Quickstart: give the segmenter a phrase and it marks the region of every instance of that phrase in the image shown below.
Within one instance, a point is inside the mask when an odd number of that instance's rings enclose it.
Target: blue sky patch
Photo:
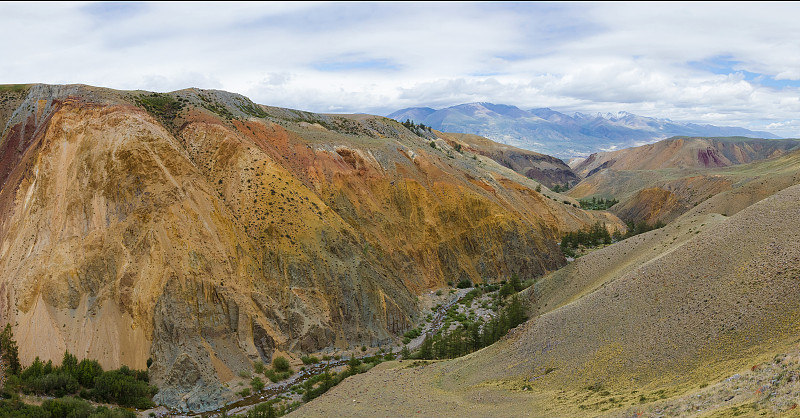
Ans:
[[[328,72],[355,71],[396,71],[400,69],[400,65],[389,60],[385,59],[366,59],[364,60],[344,60],[320,62],[312,64],[313,68],[319,71]]]
[[[733,59],[729,56],[717,56],[705,61],[694,61],[688,62],[688,66],[695,69],[721,75],[742,74],[746,81],[763,86],[780,90],[787,87],[800,87],[800,80],[777,80],[770,75],[752,72],[742,69],[744,63]]]
[[[84,6],[80,9],[95,18],[101,20],[116,20],[125,19],[144,11],[148,7],[146,3],[126,2],[100,2],[96,3],[91,3]]]

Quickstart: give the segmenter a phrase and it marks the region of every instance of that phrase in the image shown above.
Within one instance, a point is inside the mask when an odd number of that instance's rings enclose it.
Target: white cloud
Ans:
[[[217,88],[242,93],[261,103],[324,112],[367,112],[384,114],[402,107],[421,106],[442,107],[476,100],[516,105],[523,108],[546,107],[567,111],[603,112],[624,110],[649,116],[772,130],[779,135],[800,136],[795,117],[800,108],[800,27],[796,23],[800,5],[791,3],[368,3],[225,3],[0,3],[0,36],[6,41],[0,45],[0,83],[36,82],[89,84],[124,89],[174,90],[188,87]]]

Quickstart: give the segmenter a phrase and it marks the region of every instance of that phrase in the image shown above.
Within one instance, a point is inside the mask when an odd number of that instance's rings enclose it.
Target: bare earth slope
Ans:
[[[699,207],[663,229],[644,234],[587,255],[568,268],[545,277],[529,294],[537,315],[496,344],[464,358],[404,369],[408,362],[387,365],[378,372],[353,378],[297,411],[302,416],[320,416],[336,411],[346,415],[370,415],[357,401],[368,400],[368,408],[396,411],[401,415],[481,416],[486,414],[538,416],[568,416],[610,414],[627,415],[639,412],[658,414],[664,399],[687,400],[708,384],[714,384],[797,347],[800,328],[800,232],[799,185],[792,186],[727,217]],[[729,406],[724,399],[703,397],[708,401],[699,409],[704,413]],[[784,403],[772,407],[786,412],[792,405]]]
[[[191,89],[165,94],[117,91],[78,85],[61,86],[33,85],[0,89],[3,131],[0,144],[0,313],[3,323],[12,323],[25,365],[37,357],[58,361],[66,349],[80,357],[98,358],[103,366],[144,368],[149,357],[154,361],[149,373],[160,388],[157,402],[195,411],[213,408],[235,396],[224,384],[258,359],[269,362],[276,352],[295,356],[325,347],[388,343],[412,325],[419,315],[416,294],[465,278],[478,282],[501,280],[516,272],[523,279],[551,272],[566,263],[555,242],[559,235],[602,219],[618,224],[613,215],[589,213],[561,202],[572,200],[546,190],[535,192],[538,183],[484,158],[454,151],[445,139],[419,137],[396,122],[381,117],[323,115],[256,105],[243,96],[219,91]]]

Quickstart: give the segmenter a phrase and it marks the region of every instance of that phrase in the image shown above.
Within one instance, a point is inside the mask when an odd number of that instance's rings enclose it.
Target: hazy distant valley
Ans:
[[[382,116],[320,114],[257,104],[242,95],[215,90],[189,89],[166,93],[110,90],[86,85],[0,85],[0,325],[10,324],[21,365],[16,391],[38,402],[58,391],[99,404],[104,397],[76,377],[76,386],[44,385],[46,372],[32,373],[36,358],[60,366],[66,351],[112,371],[124,367],[148,372],[130,377],[155,386],[140,415],[215,412],[256,416],[258,403],[299,416],[633,416],[721,416],[793,413],[800,391],[800,227],[800,141],[734,128],[695,125],[630,115],[587,116],[480,103],[443,109],[413,108]],[[63,365],[52,373],[79,373]],[[588,156],[567,164],[561,157]]]

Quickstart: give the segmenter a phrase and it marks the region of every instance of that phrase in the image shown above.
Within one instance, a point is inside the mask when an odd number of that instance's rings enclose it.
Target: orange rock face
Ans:
[[[560,234],[595,222],[595,216],[535,192],[537,183],[484,159],[454,152],[446,141],[418,137],[395,122],[380,117],[320,115],[254,105],[244,97],[217,91],[186,90],[163,95],[72,86],[34,85],[14,111],[4,112],[0,201],[0,310],[2,322],[13,324],[24,364],[36,357],[58,361],[65,351],[99,360],[104,367],[142,367],[152,358],[151,377],[161,388],[157,401],[193,410],[212,408],[234,395],[222,384],[258,359],[269,361],[275,351],[301,353],[332,347],[386,343],[410,327],[419,316],[416,294],[467,278],[475,282],[503,280],[514,272],[526,280],[565,264],[555,242]]]

